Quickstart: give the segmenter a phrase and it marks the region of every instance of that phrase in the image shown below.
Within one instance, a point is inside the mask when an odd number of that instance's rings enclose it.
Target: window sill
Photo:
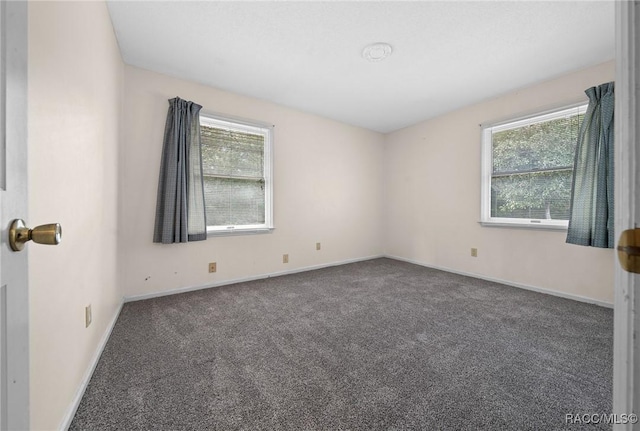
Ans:
[[[547,224],[543,223],[521,222],[495,221],[479,221],[479,224],[484,227],[502,227],[522,229],[552,230],[555,231],[567,231],[569,225],[563,224]]]
[[[207,229],[207,237],[231,236],[246,235],[265,234],[272,233],[276,228],[248,228],[244,229],[240,228],[235,229],[221,230]]]

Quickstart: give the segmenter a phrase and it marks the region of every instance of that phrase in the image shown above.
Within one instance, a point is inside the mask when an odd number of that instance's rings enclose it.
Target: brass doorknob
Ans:
[[[42,225],[31,229],[26,226],[23,220],[19,219],[15,219],[12,223],[9,232],[9,242],[13,251],[22,251],[27,241],[33,240],[35,243],[52,245],[56,245],[61,242],[62,230],[61,225],[57,223]]]

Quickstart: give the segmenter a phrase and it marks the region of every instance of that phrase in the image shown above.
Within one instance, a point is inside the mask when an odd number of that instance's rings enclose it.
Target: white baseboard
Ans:
[[[498,283],[523,289],[593,304],[609,308],[613,308],[613,303],[603,301],[588,297],[554,290],[510,281],[482,275],[424,263],[419,261],[398,256],[384,254],[346,260],[282,271],[232,279],[219,282],[173,289],[161,292],[130,296],[124,298],[124,302],[131,302],[199,290],[238,283],[303,272],[379,258],[388,258],[414,264],[421,266]]]
[[[439,270],[480,279],[519,288],[569,299],[601,306],[609,308],[613,308],[613,303],[611,303],[579,295],[543,288],[486,276],[478,274],[455,270],[455,269],[428,264],[414,260],[392,255],[385,255],[385,257],[425,267]]]
[[[124,298],[124,302],[130,302],[171,295],[183,293],[227,285],[269,278],[279,276],[292,274],[341,265],[363,261],[385,257],[384,255],[373,255],[373,256],[351,259],[328,263],[302,267],[290,270],[281,271],[253,276],[237,278],[214,283],[178,288],[165,291],[146,294],[129,296]]]
[[[101,339],[94,355],[72,402],[59,428],[62,431],[68,430],[79,406],[88,385],[92,377],[104,349],[109,339],[113,329],[122,309],[124,303],[124,299],[120,304]]]

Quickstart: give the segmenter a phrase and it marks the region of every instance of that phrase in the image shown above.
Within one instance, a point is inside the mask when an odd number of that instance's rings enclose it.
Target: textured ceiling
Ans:
[[[389,132],[473,103],[572,71],[614,59],[614,5],[613,1],[407,2],[277,2],[109,1],[108,6],[124,61],[128,64],[288,106],[380,132]],[[393,48],[392,56],[374,64],[363,59],[360,53],[367,44],[387,41]]]

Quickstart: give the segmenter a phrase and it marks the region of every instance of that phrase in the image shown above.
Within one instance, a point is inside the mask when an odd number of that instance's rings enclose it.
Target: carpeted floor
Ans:
[[[375,430],[386,429],[459,430],[537,430],[582,429],[579,425],[565,425],[565,414],[611,412],[613,310],[386,259],[369,261],[125,304],[70,429],[75,430],[255,430]],[[585,429],[611,429],[603,424]]]

